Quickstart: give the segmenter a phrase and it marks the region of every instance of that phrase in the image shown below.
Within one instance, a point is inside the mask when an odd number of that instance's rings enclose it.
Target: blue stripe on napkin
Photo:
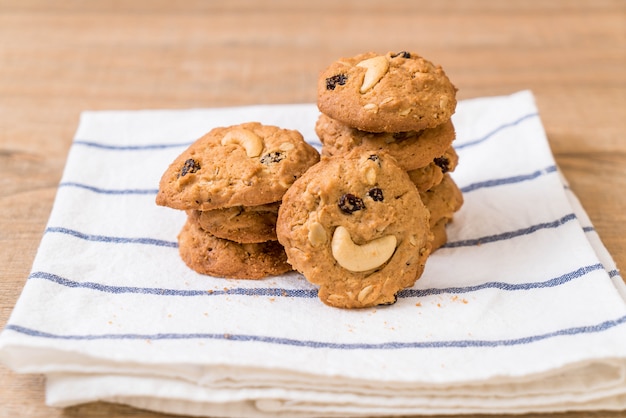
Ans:
[[[216,340],[224,340],[240,342],[254,342],[320,349],[347,350],[379,350],[451,348],[487,347],[513,346],[527,344],[553,338],[583,334],[603,332],[626,323],[626,315],[618,318],[604,321],[596,324],[566,328],[546,333],[532,335],[509,339],[484,340],[476,339],[433,341],[392,341],[380,343],[342,343],[325,341],[305,340],[257,335],[222,333],[168,333],[146,334],[56,334],[10,324],[5,328],[13,331],[34,337],[40,338],[70,340],[189,340],[193,339]]]

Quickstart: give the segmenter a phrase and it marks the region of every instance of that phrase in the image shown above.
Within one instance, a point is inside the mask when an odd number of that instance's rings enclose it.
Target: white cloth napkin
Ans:
[[[269,417],[360,416],[415,414],[508,413],[626,408],[626,293],[621,276],[577,200],[561,178],[550,151],[532,94],[526,90],[512,95],[460,101],[454,118],[460,162],[453,176],[464,193],[465,203],[448,228],[449,243],[429,258],[425,272],[413,288],[403,291],[395,305],[361,310],[342,310],[326,306],[317,299],[316,289],[295,272],[259,281],[229,280],[198,275],[186,267],[178,256],[176,237],[185,220],[185,213],[154,205],[159,178],[170,162],[197,138],[214,127],[254,120],[300,130],[308,141],[320,147],[313,128],[319,110],[312,104],[187,110],[83,112],[54,206],[29,278],[0,339],[0,359],[17,372],[47,374],[46,401],[53,407],[99,400],[122,403],[159,411],[193,415]]]

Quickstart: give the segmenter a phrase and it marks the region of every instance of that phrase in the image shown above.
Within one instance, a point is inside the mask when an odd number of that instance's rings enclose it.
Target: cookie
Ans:
[[[437,126],[449,120],[456,107],[456,89],[440,66],[435,65],[416,54],[411,52],[389,53],[385,55],[370,52],[347,58],[343,58],[333,63],[321,73],[318,81],[317,96],[318,107],[321,112],[350,126],[364,131],[375,132],[396,132],[417,131]]]
[[[461,209],[464,200],[462,193],[449,174],[445,174],[441,183],[427,191],[420,193],[420,197],[430,214],[430,227],[435,236],[433,243],[433,251],[438,248],[446,242],[447,238],[445,230],[445,225],[451,221],[455,212]]]
[[[441,182],[432,188],[424,192],[420,192],[420,197],[430,213],[430,229],[433,235],[432,248],[431,253],[442,247],[448,240],[448,236],[446,230],[446,225],[451,222],[455,212],[459,210],[463,204],[463,194],[452,178],[449,174],[445,174]]]
[[[259,279],[291,271],[291,267],[287,262],[287,258],[283,247],[276,241],[270,241],[262,243],[248,244],[241,244],[215,237],[200,228],[197,223],[188,220],[183,227],[178,237],[179,249],[180,256],[187,266],[198,273],[219,277],[241,279]]]
[[[188,216],[191,221],[196,223],[204,230],[210,233],[216,237],[240,243],[258,243],[268,241],[277,241],[275,228],[280,202],[275,202],[267,205],[249,206],[238,206],[221,209],[216,209],[208,211],[188,211]]]
[[[195,142],[173,161],[161,178],[156,204],[182,210],[209,210],[237,206],[254,206],[279,201],[284,193],[304,171],[319,160],[319,154],[312,146],[306,143],[298,131],[252,122],[233,126],[215,128]]]
[[[422,273],[430,250],[429,213],[421,201],[415,186],[392,156],[386,153],[370,154],[356,151],[337,157],[325,157],[296,181],[283,197],[277,221],[277,235],[288,256],[289,263],[312,283],[320,286],[319,298],[328,305],[344,308],[358,308],[395,303],[397,291],[412,286]]]
[[[431,163],[424,167],[408,171],[409,177],[414,183],[420,192],[428,190],[441,183],[446,173],[454,171],[458,163],[458,156],[454,148],[450,147],[444,153],[444,154],[434,159]]]
[[[405,171],[414,170],[425,166],[432,162],[434,158],[442,155],[451,145],[455,138],[455,131],[452,122],[448,121],[436,127],[420,131],[387,133],[375,133],[358,130],[321,113],[316,123],[315,130],[323,145],[321,154],[330,156],[344,154],[358,147],[365,152],[375,153],[384,150],[390,153]]]
[[[431,228],[440,218],[452,218],[453,214],[459,210],[463,203],[463,196],[460,190],[449,174],[445,174],[441,183],[427,191],[419,193],[422,201],[430,213],[430,224]]]
[[[446,225],[452,220],[447,218],[441,218],[431,227],[431,231],[433,235],[433,238],[431,243],[432,247],[431,253],[435,251],[445,245],[447,241],[447,234]]]

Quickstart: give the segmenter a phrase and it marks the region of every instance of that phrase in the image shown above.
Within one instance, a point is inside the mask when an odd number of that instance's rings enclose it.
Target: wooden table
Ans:
[[[127,1],[92,1],[0,0],[0,328],[5,324],[27,278],[52,205],[81,110],[212,107],[250,104],[315,102],[317,73],[336,58],[366,51],[412,50],[441,65],[459,89],[459,98],[506,94],[525,89],[533,90],[557,163],[587,210],[601,238],[621,268],[626,268],[626,3],[622,0],[504,1],[498,0],[444,1],[341,0],[251,2],[240,0],[226,2],[149,0]],[[0,366],[0,417],[155,417],[159,415],[103,402],[61,410],[44,406],[43,377],[30,375],[18,375]],[[569,413],[567,417],[599,416],[616,417],[622,414],[599,412],[595,414]]]

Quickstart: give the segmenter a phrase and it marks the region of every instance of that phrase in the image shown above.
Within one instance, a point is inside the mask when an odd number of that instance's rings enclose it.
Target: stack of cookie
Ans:
[[[252,122],[234,126],[215,128],[195,142],[172,162],[161,178],[156,204],[186,211],[187,220],[178,237],[179,251],[182,259],[190,268],[200,273],[214,276],[244,279],[256,279],[291,271],[283,247],[278,243],[276,233],[276,221],[281,199],[289,187],[311,166],[320,160],[318,152],[306,142],[298,131]]]
[[[456,89],[442,69],[414,53],[402,52],[383,55],[367,53],[336,61],[323,71],[318,83],[318,104],[321,114],[316,124],[316,131],[323,145],[322,156],[344,155],[354,149],[359,149],[365,153],[387,152],[397,160],[398,165],[408,173],[430,213],[430,225],[434,238],[432,243],[433,251],[447,242],[445,226],[463,203],[462,194],[448,173],[455,169],[458,158],[452,146],[455,135],[451,117],[456,107]]]

